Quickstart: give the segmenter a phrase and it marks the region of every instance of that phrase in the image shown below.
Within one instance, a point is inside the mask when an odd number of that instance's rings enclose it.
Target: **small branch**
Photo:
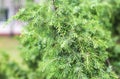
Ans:
[[[109,66],[111,65],[109,59],[106,60],[106,65]]]
[[[53,11],[54,9],[56,12],[57,8],[55,5],[55,0],[52,0],[53,7]]]

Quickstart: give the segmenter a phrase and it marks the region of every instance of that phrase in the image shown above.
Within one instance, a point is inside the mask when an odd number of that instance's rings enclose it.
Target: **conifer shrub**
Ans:
[[[26,22],[26,26],[21,36],[21,42],[23,46],[23,51],[27,62],[29,67],[39,77],[35,79],[41,78],[44,79],[117,79],[117,76],[116,76],[108,62],[106,64],[105,62],[108,58],[109,53],[111,53],[106,50],[110,47],[113,46],[113,42],[111,38],[111,32],[110,30],[112,27],[110,20],[112,17],[113,8],[111,0],[58,0],[53,0],[49,1],[49,0],[41,4],[35,4],[25,8],[26,9],[21,9],[21,11],[14,17],[17,19]]]

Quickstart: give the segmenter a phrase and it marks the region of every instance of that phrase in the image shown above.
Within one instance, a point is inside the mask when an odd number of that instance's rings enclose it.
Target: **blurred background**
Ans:
[[[21,54],[20,52],[21,52],[19,48],[20,48],[20,43],[19,43],[17,38],[21,33],[23,31],[21,31],[25,24],[19,21],[13,21],[9,23],[6,26],[5,24],[8,19],[13,16],[22,8],[26,5],[26,1],[24,0],[0,0],[0,79],[30,79],[36,79],[31,77],[33,77],[33,76],[37,77],[37,75],[33,73],[35,72],[29,72],[32,71],[28,69],[27,64],[23,61],[24,59]],[[116,44],[111,50],[115,56],[111,55],[110,59],[114,69],[116,72],[116,73],[120,75],[120,43],[120,8],[116,11],[115,15],[117,15],[114,18],[114,24],[118,24],[113,26],[113,36],[116,43]],[[35,2],[39,2],[41,0],[32,0]],[[27,76],[27,74],[29,74],[29,78]]]
[[[13,21],[9,23],[6,26],[5,24],[9,18],[13,16],[18,12],[20,8],[24,7],[25,3],[25,0],[0,0],[0,79],[12,79],[12,78],[15,79],[15,77],[13,77],[14,73],[18,74],[18,71],[19,73],[22,69],[20,68],[24,68],[20,66],[22,66],[22,59],[20,55],[19,48],[18,49],[19,45],[18,40],[17,41],[16,36],[19,36],[21,32],[22,26],[23,28],[23,23],[22,23],[18,21]],[[9,78],[8,77],[9,75]]]
[[[0,0],[0,79],[27,79],[26,76],[27,76],[26,74],[28,73],[27,70],[28,69],[25,63],[24,61],[23,63],[23,57],[21,56],[20,49],[19,50],[20,45],[17,38],[21,33],[21,31],[23,27],[24,23],[23,23],[19,21],[15,21],[15,20],[7,24],[6,25],[7,20],[16,14],[19,10],[20,9],[24,7],[26,3],[26,0]],[[34,2],[38,2],[40,0],[34,0]],[[30,79],[33,77],[29,78]]]
[[[25,4],[25,0],[0,0],[0,34],[1,36],[5,36],[6,34],[6,36],[11,35],[16,35],[20,34],[22,26],[22,23],[17,21],[14,21],[8,24],[7,26],[3,27],[4,24],[7,20],[9,18],[16,14],[20,8],[22,8]]]

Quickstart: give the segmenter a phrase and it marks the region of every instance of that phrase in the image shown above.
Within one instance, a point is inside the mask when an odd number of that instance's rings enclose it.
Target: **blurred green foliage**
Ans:
[[[4,51],[0,51],[0,79],[28,79],[25,77],[27,77],[26,73],[27,75],[27,72],[21,68],[18,64],[19,63],[14,62],[16,61],[10,60],[10,59],[9,55],[5,52]]]
[[[11,60],[11,58],[10,54],[7,54],[11,52],[6,52],[2,50],[0,50],[0,79],[41,79],[39,75],[39,73],[35,72],[29,68],[28,68],[26,63],[24,62],[22,63],[14,61],[16,60]],[[23,58],[22,56],[21,58]],[[21,67],[20,65],[21,63]]]
[[[114,6],[112,7],[114,7],[111,21],[112,23],[112,38],[114,42],[114,46],[109,50],[113,53],[109,56],[111,57],[109,58],[111,63],[113,66],[113,68],[120,77],[120,1],[118,0],[114,1],[113,2]]]
[[[42,4],[35,4],[31,5],[30,1],[27,7],[21,10],[15,17],[18,20],[24,21],[26,22],[26,26],[22,34],[20,39],[22,46],[22,54],[25,59],[25,62],[28,67],[28,71],[21,68],[18,64],[13,61],[9,61],[9,56],[5,54],[5,52],[1,55],[0,56],[1,57],[3,61],[0,61],[0,78],[5,79],[116,79],[118,78],[114,71],[118,74],[120,74],[120,58],[119,60],[120,52],[120,44],[119,46],[120,40],[119,42],[120,36],[120,10],[119,12],[120,6],[120,1],[118,0],[65,0],[51,0],[53,1],[48,0]]]

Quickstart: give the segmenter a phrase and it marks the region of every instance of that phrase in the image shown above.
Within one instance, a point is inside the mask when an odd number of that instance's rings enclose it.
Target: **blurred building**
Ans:
[[[20,34],[21,32],[22,26],[23,28],[23,23],[17,21],[13,21],[8,24],[9,25],[4,26],[6,22],[8,19],[9,18],[16,14],[20,8],[24,6],[25,2],[25,0],[0,0],[0,35],[7,35]]]

